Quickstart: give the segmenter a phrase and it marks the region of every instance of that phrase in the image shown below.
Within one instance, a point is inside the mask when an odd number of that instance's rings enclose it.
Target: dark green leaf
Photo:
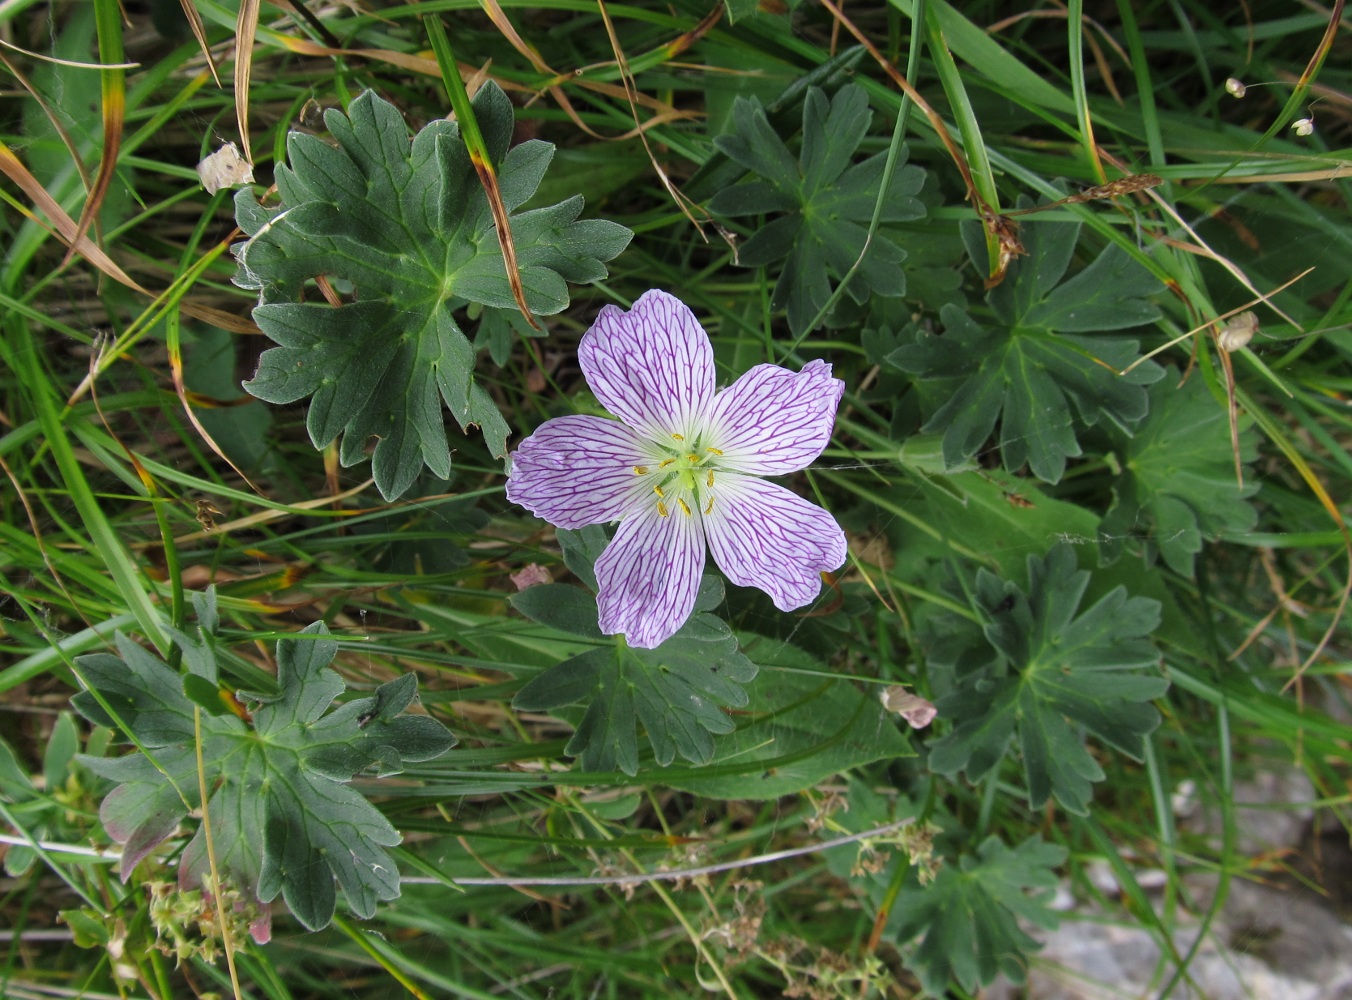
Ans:
[[[387,820],[345,781],[374,765],[382,775],[399,771],[405,762],[431,760],[455,744],[445,727],[429,717],[400,714],[413,702],[417,680],[409,674],[381,686],[372,697],[355,699],[325,714],[344,684],[328,666],[338,649],[321,621],[277,645],[278,694],[255,709],[252,728],[233,714],[200,716],[202,758],[211,795],[207,804],[217,865],[223,877],[263,904],[281,894],[302,924],[313,930],[327,925],[334,913],[336,879],[355,914],[370,917],[377,902],[399,896],[398,869],[385,849],[401,839]],[[120,634],[116,637],[121,658],[100,654],[78,657],[77,663],[90,689],[76,696],[75,705],[91,722],[113,724],[94,696],[95,691],[155,759],[137,753],[120,758],[80,757],[92,771],[120,783],[104,800],[99,814],[109,835],[123,844],[122,879],[200,805],[193,704],[183,695],[181,677]],[[201,825],[179,859],[179,881],[184,889],[200,885],[210,869]]]
[[[569,569],[594,592],[597,588],[594,566],[596,560],[604,550],[609,541],[605,529],[599,525],[592,525],[578,530],[558,529],[557,536],[565,563]]]
[[[1067,851],[1061,846],[1042,843],[1036,834],[1011,851],[993,834],[972,854],[962,855],[958,866],[944,865],[930,884],[921,886],[915,869],[908,874],[893,911],[900,917],[892,922],[900,944],[923,934],[923,940],[906,961],[930,995],[947,996],[951,977],[970,995],[1002,973],[1016,983],[1023,983],[1029,956],[1041,946],[1018,926],[1019,919],[1049,930],[1057,925],[1056,913],[1048,907],[1057,882],[1053,869],[1064,861]]]
[[[638,773],[639,757],[636,724],[642,724],[658,765],[667,766],[677,754],[700,765],[710,760],[714,751],[713,734],[732,732],[736,724],[720,708],[746,706],[748,696],[741,686],[756,676],[756,666],[738,651],[736,638],[722,621],[698,612],[679,632],[656,649],[634,649],[619,643],[588,651],[544,671],[519,691],[513,702],[514,708],[540,712],[586,701],[588,707],[564,752],[579,759],[585,771]]]
[[[822,678],[823,664],[781,641],[755,640],[743,652],[762,669],[747,689],[749,701],[734,714],[737,731],[716,737],[714,757],[708,767],[687,777],[671,777],[669,785],[706,797],[732,799],[767,799],[794,794],[850,769],[873,761],[914,755],[911,745],[882,707],[873,689],[861,690],[845,679]]]
[[[560,584],[542,584],[530,587],[510,598],[512,606],[532,620],[572,635],[601,640],[603,636],[598,627],[598,613],[596,599],[592,594],[575,586]]]
[[[262,209],[247,190],[236,196],[237,218],[251,238],[239,251],[238,284],[261,293],[254,320],[278,346],[264,353],[248,391],[271,403],[287,403],[311,396],[307,427],[316,448],[342,434],[341,460],[346,467],[363,460],[369,437],[379,437],[372,462],[376,484],[388,500],[406,492],[424,465],[441,479],[450,475],[450,451],[443,425],[443,403],[463,428],[479,425],[493,454],[505,455],[507,425],[474,375],[475,353],[452,313],[465,300],[500,309],[516,309],[488,204],[455,122],[434,121],[409,142],[403,119],[393,106],[368,91],[352,102],[346,115],[331,110],[325,119],[338,147],[313,136],[295,132],[288,137],[288,165],[277,167],[280,208]],[[578,221],[582,198],[512,215],[512,232],[526,301],[537,314],[557,313],[569,304],[566,282],[588,283],[606,276],[604,264],[628,245],[629,230],[602,220]],[[512,211],[532,195],[550,161],[553,146],[532,139],[507,151],[513,120],[511,104],[491,81],[475,97],[476,114],[494,155],[503,199]],[[300,301],[305,283],[320,276],[351,284],[358,301],[338,306]]]
[[[68,712],[62,712],[58,714],[44,753],[43,768],[45,787],[49,792],[54,792],[64,786],[68,773],[69,765],[78,750],[78,734],[74,720]]]
[[[9,744],[0,737],[0,795],[10,802],[25,800],[37,792],[26,772],[19,764]]]
[[[1027,464],[1035,476],[1048,482],[1059,482],[1068,458],[1081,455],[1075,425],[1092,426],[1102,421],[1128,432],[1146,416],[1148,404],[1145,386],[1159,379],[1163,369],[1147,361],[1125,376],[1117,375],[1138,359],[1138,343],[1117,338],[1067,335],[1135,326],[1158,317],[1158,310],[1142,297],[1158,285],[1149,272],[1113,245],[1074,278],[1055,287],[1070,261],[1078,235],[1079,225],[1037,224],[1025,228],[1029,256],[1010,268],[1010,276],[989,298],[1000,322],[983,327],[953,304],[942,307],[943,335],[924,334],[890,354],[888,362],[924,380],[955,379],[957,388],[930,417],[923,430],[943,432],[944,458],[953,467],[979,452],[999,421],[1002,461],[1011,472]]]
[[[801,151],[796,158],[773,128],[762,106],[755,99],[738,98],[732,111],[733,133],[715,138],[719,151],[760,178],[725,188],[709,201],[711,211],[733,218],[775,212],[790,213],[771,220],[739,249],[739,262],[746,266],[762,266],[787,256],[771,300],[774,308],[786,308],[791,331],[800,334],[831,297],[833,280],[839,282],[868,248],[868,252],[847,291],[858,303],[866,302],[870,295],[899,296],[905,292],[905,275],[900,266],[906,253],[881,231],[868,243],[867,230],[877,202],[887,154],[878,154],[859,163],[852,163],[872,119],[865,90],[849,83],[829,99],[821,88],[809,88],[804,102]],[[882,222],[911,220],[925,215],[924,206],[914,197],[924,184],[924,170],[904,164],[904,150],[883,201]]]
[[[1150,415],[1133,436],[1120,435],[1118,442],[1122,472],[1114,487],[1114,503],[1101,523],[1101,554],[1105,563],[1116,560],[1128,539],[1144,537],[1144,551],[1149,563],[1157,552],[1173,571],[1191,578],[1196,554],[1200,551],[1203,539],[1251,531],[1258,515],[1248,500],[1260,487],[1249,480],[1242,489],[1237,483],[1225,402],[1212,397],[1200,375],[1179,386],[1178,372],[1172,369],[1150,389]],[[1253,433],[1241,433],[1241,458],[1251,461],[1257,448]]]
[[[1094,783],[1105,775],[1084,744],[1084,731],[1137,760],[1144,755],[1144,738],[1159,724],[1159,714],[1148,702],[1162,695],[1169,685],[1160,677],[1135,672],[1156,665],[1159,656],[1149,637],[1161,619],[1158,601],[1130,597],[1118,586],[1087,610],[1079,611],[1091,574],[1077,570],[1072,546],[1059,544],[1044,559],[1028,556],[1029,591],[984,570],[978,572],[973,605],[984,624],[980,635],[947,622],[939,628],[948,635],[929,649],[935,688],[950,692],[936,701],[940,717],[952,721],[953,730],[930,746],[930,769],[949,776],[965,771],[970,781],[980,781],[1000,764],[1016,737],[1021,751],[1030,807],[1041,807],[1053,793],[1064,808],[1085,815]]]

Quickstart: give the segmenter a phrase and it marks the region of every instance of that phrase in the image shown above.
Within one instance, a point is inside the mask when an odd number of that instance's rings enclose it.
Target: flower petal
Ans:
[[[712,441],[723,453],[718,464],[756,475],[781,475],[808,467],[829,443],[845,383],[831,376],[831,365],[816,359],[797,372],[767,363],[752,368],[716,397],[708,424]]]
[[[659,290],[650,290],[640,297],[627,313],[612,305],[604,307],[579,346],[579,361],[589,386],[604,407],[628,425],[664,443],[674,433],[689,435],[707,412],[714,393],[715,373],[711,341],[688,307],[677,298]]]
[[[578,415],[549,419],[520,444],[512,456],[512,465],[506,486],[507,498],[556,526],[573,529],[621,518],[651,493],[646,476],[634,474],[635,467],[642,468],[651,460],[645,456],[642,439],[634,431],[615,420],[594,416]]]
[[[662,517],[654,503],[622,521],[615,536],[596,562],[600,630],[607,634],[623,633],[630,646],[654,649],[678,630],[692,613],[705,561],[705,543],[699,517],[675,513]]]
[[[733,583],[763,589],[781,611],[791,611],[813,602],[821,589],[820,573],[836,570],[846,561],[847,547],[844,532],[828,512],[777,485],[735,474],[720,474],[713,507],[704,520],[709,547],[718,566]]]

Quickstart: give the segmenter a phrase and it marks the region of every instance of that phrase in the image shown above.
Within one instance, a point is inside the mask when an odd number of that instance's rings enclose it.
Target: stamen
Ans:
[[[711,496],[707,505],[704,509],[703,512],[704,515],[709,515],[713,509],[715,497]]]
[[[721,456],[725,453],[723,451],[717,448],[711,447],[706,447],[706,451],[717,456]]]
[[[659,498],[663,498],[665,495],[660,485],[655,485],[653,489]]]
[[[660,463],[659,468],[665,468],[677,460],[670,458],[665,460]]]
[[[643,475],[647,474],[649,470],[647,466],[633,466],[633,472],[637,475]]]
[[[684,441],[685,439],[684,435],[677,433],[672,433],[671,436],[674,439],[678,441]]]
[[[658,512],[661,517],[665,517],[669,516],[669,510],[663,502],[659,500],[657,507]]]
[[[691,516],[691,509],[683,498],[678,497],[677,501],[686,516]]]
[[[714,471],[710,468],[707,478],[706,482],[708,487],[712,488],[714,485]]]

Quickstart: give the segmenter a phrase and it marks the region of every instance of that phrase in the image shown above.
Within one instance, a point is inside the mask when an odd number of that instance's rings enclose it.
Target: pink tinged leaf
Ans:
[[[686,515],[678,507],[662,517],[655,503],[622,521],[613,540],[596,561],[600,631],[607,634],[624,634],[630,646],[648,649],[657,647],[681,627],[692,612],[705,561],[705,544],[699,514]]]
[[[800,470],[811,464],[829,443],[845,383],[831,376],[831,365],[815,359],[798,372],[766,363],[752,368],[715,398],[709,421],[712,442],[724,453],[718,460],[721,466],[756,475],[780,475]]]
[[[519,592],[534,586],[552,582],[552,577],[548,569],[538,564],[531,563],[519,570],[509,574],[509,578]]]
[[[182,813],[172,811],[161,811],[146,817],[124,842],[120,863],[119,874],[123,883],[127,883],[137,865],[176,830]]]
[[[649,465],[639,435],[619,422],[596,416],[579,415],[549,419],[515,450],[506,487],[506,497],[559,528],[575,529],[615,520],[634,510],[637,505],[651,495],[651,484],[634,470]]]
[[[262,915],[250,922],[249,927],[250,936],[257,945],[264,945],[269,943],[271,935],[271,911],[265,911]]]
[[[715,373],[711,341],[688,307],[675,297],[656,289],[644,293],[627,313],[612,305],[604,307],[579,346],[579,361],[589,386],[603,406],[625,423],[656,440],[667,442],[671,434],[689,435],[704,419],[714,395]]]
[[[757,587],[769,595],[780,611],[791,611],[807,605],[817,597],[821,584],[820,574],[838,569],[846,560],[847,548],[844,532],[828,512],[777,485],[746,476],[720,473],[714,490],[715,500],[703,522],[714,560],[730,581],[739,585]]]

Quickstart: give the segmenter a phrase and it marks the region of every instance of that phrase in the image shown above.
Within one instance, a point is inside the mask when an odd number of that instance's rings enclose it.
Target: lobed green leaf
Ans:
[[[119,727],[154,756],[137,753],[119,758],[79,757],[92,771],[119,783],[101,805],[100,816],[109,835],[124,845],[120,875],[126,882],[136,865],[171,834],[188,814],[201,808],[196,730],[200,726],[205,785],[212,791],[206,804],[220,876],[263,904],[281,895],[300,923],[312,930],[327,926],[336,908],[335,878],[354,914],[371,917],[377,902],[399,896],[398,870],[385,848],[399,844],[399,834],[373,806],[344,782],[374,766],[382,776],[400,771],[406,762],[429,760],[447,751],[456,741],[436,719],[401,714],[414,700],[417,679],[408,674],[379,687],[373,695],[327,711],[345,686],[329,665],[339,649],[321,621],[277,644],[278,692],[274,697],[244,696],[257,703],[251,726],[233,714],[195,716],[195,706],[184,693],[184,678],[121,634],[116,637],[120,657],[99,653],[76,658],[88,689],[74,697],[76,708],[95,724]],[[209,868],[204,824],[185,847],[178,867],[181,888],[205,887]],[[267,937],[266,919],[262,917],[255,936]],[[203,632],[216,621],[209,612],[202,622]]]
[[[1147,385],[1159,379],[1164,370],[1148,361],[1126,375],[1117,375],[1139,358],[1137,341],[1111,337],[1076,335],[1139,325],[1158,317],[1158,309],[1143,297],[1157,285],[1150,273],[1113,245],[1071,280],[1057,285],[1069,264],[1077,242],[1079,225],[1041,223],[1025,227],[1028,256],[1010,268],[1010,276],[988,298],[999,322],[983,325],[951,303],[941,308],[942,335],[919,333],[914,343],[901,346],[888,356],[887,362],[925,381],[952,379],[957,387],[924,423],[925,432],[943,432],[943,455],[950,468],[962,465],[981,449],[999,421],[1002,464],[1014,472],[1026,464],[1038,478],[1055,484],[1064,475],[1067,459],[1081,455],[1076,429],[1102,423],[1130,432],[1148,413]]]
[[[479,426],[493,455],[504,456],[509,427],[474,375],[475,351],[454,315],[466,301],[497,309],[517,309],[491,212],[456,123],[434,120],[410,141],[404,121],[395,107],[368,91],[352,102],[346,115],[330,110],[325,119],[337,147],[304,133],[288,136],[288,164],[276,168],[280,207],[265,210],[246,189],[235,197],[237,220],[251,239],[238,249],[237,284],[260,292],[254,319],[278,346],[262,354],[257,374],[244,386],[259,399],[280,404],[311,398],[306,428],[316,449],[342,436],[340,461],[348,467],[365,460],[368,440],[378,438],[371,464],[376,485],[388,500],[406,493],[424,466],[443,479],[450,475],[451,459],[443,422],[443,404],[463,429]],[[536,314],[555,314],[569,305],[567,282],[590,283],[606,277],[605,264],[628,245],[630,231],[604,220],[578,221],[584,202],[578,197],[510,216],[525,301]],[[509,212],[519,208],[535,192],[552,158],[553,146],[532,139],[508,151],[513,121],[511,103],[491,81],[475,96],[475,113],[496,167],[502,196]],[[307,284],[320,277],[352,289],[352,299],[338,306],[302,301]]]
[[[936,702],[940,717],[953,721],[953,730],[930,745],[929,767],[950,777],[964,771],[971,781],[981,781],[999,765],[1017,738],[1031,807],[1039,808],[1053,795],[1069,812],[1086,815],[1093,784],[1105,775],[1084,744],[1084,731],[1139,761],[1144,755],[1144,739],[1159,724],[1159,714],[1148,702],[1163,695],[1169,685],[1163,678],[1134,672],[1155,666],[1159,656],[1149,637],[1161,620],[1159,601],[1130,597],[1118,586],[1085,611],[1079,610],[1091,575],[1077,569],[1072,547],[1059,543],[1044,559],[1028,556],[1028,592],[984,570],[979,571],[972,603],[984,623],[978,636],[970,629],[943,627],[947,638],[932,645],[929,652],[936,688],[949,691]]]
[[[899,296],[905,293],[904,251],[880,231],[870,243],[867,230],[877,203],[887,154],[881,153],[857,163],[852,162],[873,118],[865,90],[849,83],[830,98],[819,87],[808,88],[804,101],[801,150],[796,158],[771,124],[763,107],[755,100],[739,97],[733,105],[733,133],[716,137],[715,144],[724,155],[758,177],[720,190],[709,202],[710,211],[732,218],[776,212],[788,213],[771,220],[740,247],[737,260],[744,266],[761,266],[786,258],[772,296],[772,307],[786,309],[790,330],[800,335],[832,295],[832,279],[840,281],[859,260],[860,268],[846,290],[860,304],[872,295]],[[916,166],[900,166],[893,173],[880,218],[885,222],[913,220],[925,214],[924,206],[914,197],[922,188],[926,173]]]
[[[1242,488],[1235,480],[1234,456],[1225,405],[1212,396],[1199,376],[1180,384],[1176,370],[1170,369],[1166,377],[1150,388],[1150,415],[1132,436],[1117,436],[1121,472],[1113,487],[1113,503],[1101,524],[1100,557],[1105,565],[1121,556],[1129,538],[1143,537],[1143,553],[1148,563],[1158,554],[1172,570],[1190,578],[1204,539],[1250,531],[1257,522],[1257,513],[1248,499],[1258,491],[1258,484],[1249,479]],[[1255,435],[1246,431],[1240,437],[1241,459],[1251,460],[1256,450]]]

